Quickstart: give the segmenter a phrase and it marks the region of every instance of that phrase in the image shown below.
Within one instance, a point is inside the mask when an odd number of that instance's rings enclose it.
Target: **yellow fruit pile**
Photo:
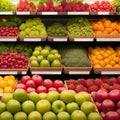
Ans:
[[[120,34],[120,21],[112,21],[106,18],[102,18],[104,19],[101,19],[97,21],[91,22],[91,25],[96,35],[97,34],[99,35],[104,34],[109,34],[113,35]]]
[[[116,68],[120,67],[120,47],[117,47],[114,49],[110,46],[103,47],[97,46],[95,48],[91,47],[88,48],[89,55],[93,65],[93,67],[100,68],[102,67],[111,68],[113,67]]]
[[[0,76],[0,93],[12,93],[14,90],[15,85],[17,84],[17,80],[16,79],[13,75],[8,75],[10,76],[3,76],[5,77]]]

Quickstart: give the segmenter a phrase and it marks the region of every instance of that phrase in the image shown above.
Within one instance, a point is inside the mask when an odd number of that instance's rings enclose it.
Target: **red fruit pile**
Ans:
[[[4,53],[0,55],[0,69],[23,69],[28,67],[28,58],[24,55],[17,53],[8,52],[4,52]]]
[[[46,5],[41,5],[39,6],[37,11],[39,12],[46,11],[52,11],[61,12],[76,11],[89,11],[89,5],[88,4],[84,4],[81,2],[76,2],[78,3],[72,2],[66,2],[66,0],[63,0],[61,3],[61,5],[55,6],[54,5],[53,0],[52,2],[51,0],[47,2]]]
[[[102,88],[106,89],[108,92],[115,89],[119,89],[120,91],[120,76],[117,77],[119,78],[104,76],[100,77],[102,78],[96,78],[95,80],[91,78],[85,79],[86,78],[81,78],[77,80],[71,79],[67,81],[68,90],[69,89],[71,89],[76,91],[77,93],[82,91],[86,91],[90,93],[93,92],[97,91]]]
[[[34,3],[32,2],[27,1],[29,0],[20,0],[17,6],[17,10],[18,12],[22,11],[27,12],[36,12],[36,7]]]
[[[17,84],[15,88],[16,89],[21,88],[25,90],[26,90],[27,93],[35,92],[40,93],[46,93],[50,91],[58,91],[60,93],[64,90],[66,89],[64,85],[64,82],[60,80],[57,80],[53,81],[50,79],[45,79],[43,80],[42,76],[38,75],[34,75],[31,77],[27,75],[25,76],[23,76],[20,81],[21,82]]]
[[[89,7],[91,12],[114,12],[115,11],[115,7],[112,5],[111,4],[109,1],[103,1],[99,2],[101,1],[96,1],[96,2],[90,5]]]
[[[104,89],[100,89],[100,90],[96,92],[93,96],[94,101],[101,115],[104,120],[119,120],[120,118],[120,90],[116,89],[112,90],[109,92],[108,92]]]
[[[0,36],[18,36],[19,29],[16,27],[0,27]]]

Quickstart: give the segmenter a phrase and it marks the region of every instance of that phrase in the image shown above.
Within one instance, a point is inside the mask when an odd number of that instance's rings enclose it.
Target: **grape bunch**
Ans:
[[[14,11],[16,7],[16,5],[9,0],[0,0],[0,11]]]
[[[79,18],[75,18],[69,19],[69,20],[67,24],[67,28],[70,35],[70,36],[83,37],[87,36],[91,37],[94,36],[94,33],[91,26],[90,26],[89,22],[86,18],[78,17]]]
[[[38,36],[42,37],[46,37],[47,34],[45,25],[44,24],[41,20],[40,18],[35,18],[31,19],[27,19],[25,23],[22,23],[19,27],[20,33],[19,34],[20,36],[29,37],[40,37]]]

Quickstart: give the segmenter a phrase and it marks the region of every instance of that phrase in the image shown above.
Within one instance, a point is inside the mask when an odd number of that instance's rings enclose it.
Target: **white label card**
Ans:
[[[97,41],[109,41],[107,42],[112,41],[120,41],[120,38],[96,38]]]
[[[101,73],[102,75],[109,74],[109,75],[112,74],[112,75],[116,74],[116,75],[120,74],[120,71],[102,71]]]
[[[12,12],[0,12],[0,15],[12,15],[14,13]]]
[[[98,15],[110,15],[110,12],[98,12]]]
[[[93,38],[74,38],[74,41],[93,41]]]
[[[17,38],[0,38],[0,41],[4,42],[5,41],[17,41]]]
[[[17,15],[30,15],[30,12],[16,12]]]
[[[58,40],[58,42],[67,41],[67,38],[52,38],[54,39],[52,40],[57,42]]]
[[[75,11],[77,12],[68,12],[68,15],[89,15],[89,12],[79,12]]]
[[[61,73],[61,71],[32,71],[32,74],[47,74],[47,75],[51,74],[60,75]]]
[[[42,12],[42,15],[58,15],[58,12]]]
[[[41,38],[24,38],[24,41],[30,41],[28,42],[32,41],[31,42],[37,41],[41,41]]]
[[[17,73],[17,71],[0,71],[1,76],[3,74],[12,74],[16,75]]]
[[[90,74],[90,72],[88,71],[69,71],[69,74],[75,74],[73,75],[82,74]]]

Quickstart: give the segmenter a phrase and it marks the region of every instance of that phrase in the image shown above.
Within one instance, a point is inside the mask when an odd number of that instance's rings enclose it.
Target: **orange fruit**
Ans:
[[[3,88],[0,88],[0,93],[3,93]]]
[[[4,88],[4,93],[12,93],[13,92],[13,88],[10,86],[8,86]]]
[[[104,67],[105,66],[105,62],[103,61],[99,61],[100,66]]]
[[[15,76],[11,75],[9,75],[9,79],[15,80]]]
[[[0,80],[3,80],[3,78],[4,77],[0,76]]]
[[[6,81],[9,80],[9,76],[4,76],[4,78],[2,78]]]
[[[105,65],[106,68],[111,68],[113,66],[110,64]]]
[[[98,64],[94,65],[95,68],[100,68],[102,67]]]
[[[15,80],[10,79],[7,81],[7,85],[12,87],[13,88],[14,88],[16,84]]]
[[[7,86],[7,82],[3,80],[1,80],[0,83],[0,88],[5,88]]]

